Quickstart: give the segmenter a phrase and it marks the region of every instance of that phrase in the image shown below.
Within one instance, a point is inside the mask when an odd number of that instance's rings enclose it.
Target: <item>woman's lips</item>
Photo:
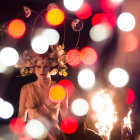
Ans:
[[[39,75],[44,76],[46,74],[41,74]]]

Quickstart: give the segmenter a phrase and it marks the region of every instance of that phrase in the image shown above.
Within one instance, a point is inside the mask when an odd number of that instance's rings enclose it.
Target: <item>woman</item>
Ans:
[[[42,55],[35,54],[35,53],[30,50],[29,50],[25,52],[23,58],[27,60],[25,61],[24,59],[24,61],[26,65],[26,68],[28,63],[28,67],[33,68],[35,73],[38,79],[34,82],[24,85],[22,89],[21,90],[19,106],[19,110],[18,117],[26,121],[28,121],[32,119],[36,119],[40,121],[45,125],[48,130],[48,134],[45,140],[51,139],[49,140],[55,140],[59,139],[60,135],[60,131],[58,125],[58,119],[59,111],[62,118],[62,119],[66,116],[68,107],[68,98],[66,94],[65,98],[62,101],[58,103],[54,102],[49,98],[48,94],[50,87],[56,82],[52,82],[51,77],[52,72],[53,74],[59,71],[66,70],[66,68],[64,58],[64,52],[61,46],[50,46],[51,49],[46,53]]]

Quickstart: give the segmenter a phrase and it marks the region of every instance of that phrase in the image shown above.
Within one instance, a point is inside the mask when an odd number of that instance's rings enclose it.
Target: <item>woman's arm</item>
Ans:
[[[20,96],[19,105],[18,117],[24,120],[25,113],[26,109],[25,104],[26,104],[27,92],[27,87],[25,86],[23,86],[21,90]]]

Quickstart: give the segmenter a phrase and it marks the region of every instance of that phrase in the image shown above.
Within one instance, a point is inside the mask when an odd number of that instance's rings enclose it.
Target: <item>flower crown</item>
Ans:
[[[57,45],[50,45],[48,50],[47,52],[43,54],[39,54],[35,53],[32,49],[26,50],[24,51],[22,56],[20,57],[18,62],[15,66],[19,68],[20,68],[20,72],[21,76],[25,76],[31,74],[33,71],[34,73],[34,68],[37,60],[42,60],[47,59],[51,61],[50,72],[51,75],[57,75],[55,74],[59,73],[59,75],[63,76],[67,76],[67,72],[66,71],[67,67],[66,65],[65,56],[66,52],[64,50],[64,44],[60,45],[56,44]]]

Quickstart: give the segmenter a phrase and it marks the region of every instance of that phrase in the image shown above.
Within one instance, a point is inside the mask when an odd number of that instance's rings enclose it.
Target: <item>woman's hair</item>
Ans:
[[[66,65],[65,56],[66,52],[64,50],[64,45],[60,46],[62,45],[55,44],[57,45],[53,45],[49,46],[49,48],[47,52],[43,54],[39,54],[35,53],[32,49],[26,50],[24,51],[22,55],[19,59],[18,63],[15,66],[19,68],[20,68],[20,72],[21,76],[25,76],[32,73],[33,71],[34,73],[34,68],[36,64],[37,61],[39,60],[43,60],[47,59],[50,60],[51,63],[50,68],[50,74],[53,75],[57,75],[55,74],[59,73],[59,75],[67,76],[67,72],[66,71],[67,67]]]

